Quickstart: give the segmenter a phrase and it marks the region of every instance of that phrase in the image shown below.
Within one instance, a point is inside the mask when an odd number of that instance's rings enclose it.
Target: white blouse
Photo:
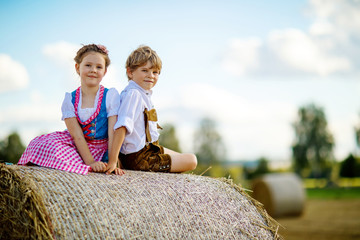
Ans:
[[[124,141],[121,148],[121,153],[128,154],[136,152],[140,150],[144,147],[146,142],[146,138],[144,117],[144,113],[145,108],[149,110],[153,109],[154,107],[151,100],[152,90],[145,90],[138,85],[134,81],[130,80],[128,86],[121,92],[120,97],[120,105],[118,113],[118,119],[114,127],[116,129],[121,127],[125,127],[127,131],[125,137]],[[159,137],[159,134],[157,130],[157,122],[149,121],[149,129],[152,141],[157,141]]]
[[[106,98],[106,105],[107,117],[117,115],[119,106],[120,104],[120,97],[118,91],[114,88],[110,88],[107,93]],[[81,108],[82,102],[82,94],[80,90],[80,93],[78,111],[78,113],[80,120],[84,122],[85,121],[89,119],[95,112],[97,108],[97,105],[99,98],[100,87],[95,98],[94,107],[92,108]],[[62,109],[62,120],[69,118],[76,117],[75,113],[75,109],[74,106],[72,102],[72,94],[67,92],[66,91],[64,100],[62,104],[61,111]]]

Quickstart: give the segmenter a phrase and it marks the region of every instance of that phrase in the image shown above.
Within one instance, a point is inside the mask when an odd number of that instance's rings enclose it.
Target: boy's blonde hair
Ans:
[[[126,62],[126,69],[128,69],[132,72],[136,70],[137,68],[142,66],[145,65],[149,60],[151,63],[153,68],[159,71],[160,74],[162,67],[162,62],[160,58],[157,54],[156,51],[152,50],[149,46],[141,45],[135,50],[130,54]],[[127,73],[129,81],[130,79]]]

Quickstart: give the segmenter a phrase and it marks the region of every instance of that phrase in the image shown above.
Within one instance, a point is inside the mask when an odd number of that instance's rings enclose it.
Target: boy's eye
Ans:
[[[96,68],[101,69],[102,69],[102,66],[99,66]]]

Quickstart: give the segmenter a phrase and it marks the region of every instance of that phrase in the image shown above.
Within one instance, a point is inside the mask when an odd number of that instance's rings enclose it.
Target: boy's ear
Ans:
[[[75,63],[75,67],[76,71],[78,74],[79,76],[80,74],[79,66],[80,68],[79,64]]]
[[[126,70],[127,75],[131,80],[132,76],[132,73],[130,67],[127,67]]]

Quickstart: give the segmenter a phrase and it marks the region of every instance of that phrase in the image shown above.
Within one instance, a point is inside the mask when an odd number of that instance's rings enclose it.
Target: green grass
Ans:
[[[358,188],[318,188],[306,189],[307,198],[310,199],[352,199],[359,198],[360,200],[360,188],[356,187]]]

